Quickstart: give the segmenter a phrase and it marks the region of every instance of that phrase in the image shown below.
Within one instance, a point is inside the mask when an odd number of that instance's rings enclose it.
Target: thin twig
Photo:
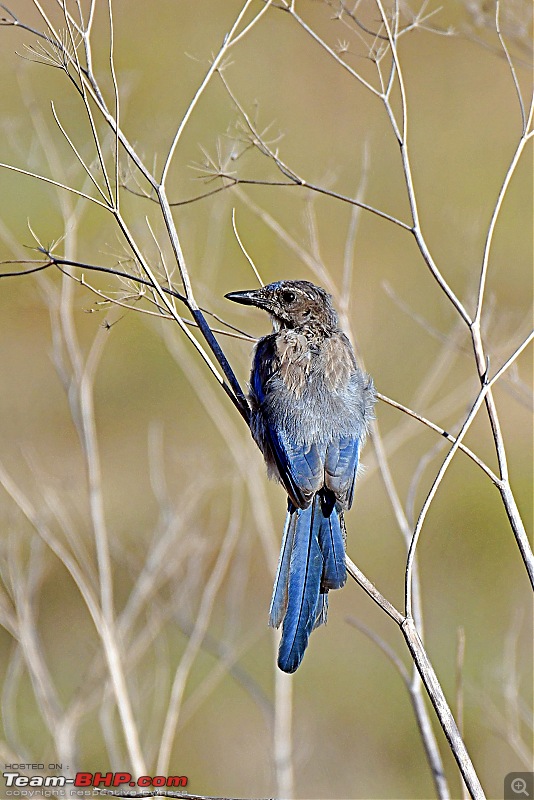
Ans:
[[[515,350],[491,379],[486,380],[480,390],[464,422],[460,431],[439,470],[423,505],[414,530],[411,542],[406,565],[405,594],[405,600],[406,614],[408,618],[412,618],[412,577],[415,554],[417,545],[426,516],[438,488],[462,440],[468,431],[488,393],[492,387],[519,356],[534,338],[533,331]],[[534,588],[534,558],[527,539],[526,544],[528,549],[522,550],[522,554],[532,583]]]
[[[51,185],[81,197],[107,210],[109,205],[81,191],[50,178],[6,163],[0,163],[0,167],[35,179]]]
[[[235,20],[230,30],[225,36],[219,51],[213,60],[203,80],[197,90],[186,111],[182,117],[178,128],[174,136],[163,166],[160,182],[160,189],[164,188],[167,176],[175,150],[192,113],[212,76],[218,69],[229,48],[233,43],[234,38],[236,43],[242,36],[234,36],[237,29],[253,0],[246,0],[241,10]],[[246,28],[242,33],[244,34],[250,30],[252,26],[265,12],[270,4],[270,0],[258,13],[254,19]]]
[[[484,800],[485,795],[453,716],[447,703],[437,676],[430,662],[412,619],[407,616],[401,628],[407,644],[451,748],[453,754],[473,800]]]
[[[464,673],[465,651],[465,631],[463,627],[458,627],[457,632],[456,665],[456,712],[458,728],[461,735],[464,736]],[[468,795],[467,788],[462,778],[462,796],[463,800],[468,800]]]
[[[411,676],[404,664],[392,647],[372,630],[358,620],[351,617],[346,620],[363,633],[381,649],[400,675],[409,694],[412,705],[423,743],[431,769],[439,800],[448,800],[450,793],[436,739],[429,717],[420,688],[422,684],[419,675],[416,670],[415,675]]]
[[[232,210],[232,226],[234,234],[239,246],[246,258],[249,263],[260,286],[265,285],[260,276],[257,268],[244,246],[237,230],[235,218],[235,207]]]
[[[197,616],[195,626],[174,677],[169,705],[163,729],[157,762],[156,770],[157,774],[167,774],[174,737],[187,680],[191,669],[198,653],[207,629],[217,594],[221,585],[240,531],[240,517],[238,510],[241,504],[236,491],[234,491],[230,519],[225,537],[217,560],[211,575],[206,584]]]
[[[528,118],[523,128],[523,132],[515,150],[499,191],[495,205],[493,209],[485,241],[479,280],[479,284],[475,314],[471,325],[472,329],[478,331],[480,324],[489,260],[493,239],[495,229],[510,182],[514,174],[518,163],[529,138],[527,130],[531,126],[534,113],[534,93],[533,95],[528,114]]]
[[[389,405],[402,411],[409,416],[419,421],[445,438],[452,443],[456,441],[455,437],[446,430],[437,425],[419,413],[377,391],[377,397],[382,401]],[[495,485],[498,485],[499,479],[495,473],[473,452],[464,444],[460,442],[459,449],[467,455],[485,472]]]
[[[522,123],[522,130],[525,135],[528,131],[528,125],[525,112],[525,108],[521,90],[514,65],[504,39],[500,24],[500,11],[501,7],[500,0],[496,0],[495,7],[495,28],[505,57],[509,67],[519,104]]]

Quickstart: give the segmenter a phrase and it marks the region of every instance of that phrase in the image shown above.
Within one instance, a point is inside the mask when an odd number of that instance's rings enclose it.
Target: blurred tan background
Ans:
[[[95,294],[75,284],[72,302],[74,324],[85,355],[98,335],[107,339],[95,378],[95,411],[117,615],[121,613],[143,565],[165,528],[166,513],[178,520],[167,558],[154,580],[154,593],[133,624],[132,641],[145,642],[128,675],[143,746],[152,773],[173,677],[232,515],[238,515],[239,531],[201,649],[188,677],[168,774],[188,775],[190,792],[239,797],[276,795],[272,745],[275,651],[267,620],[276,554],[285,512],[284,492],[268,480],[244,425],[191,347],[173,333],[173,323],[95,305]],[[419,550],[426,642],[431,660],[454,711],[457,629],[465,630],[464,699],[465,741],[488,797],[500,797],[505,773],[527,769],[521,757],[531,748],[532,607],[527,578],[498,493],[475,464],[459,453],[438,492],[422,532]],[[428,20],[440,33],[414,29],[399,45],[410,113],[409,140],[422,225],[435,261],[464,305],[472,312],[486,233],[496,197],[521,132],[521,115],[511,75],[495,33],[458,1]],[[346,623],[349,615],[375,630],[410,665],[404,642],[395,627],[351,580],[343,591],[332,594],[328,626],[314,633],[303,664],[293,678],[295,793],[300,798],[429,798],[435,791],[406,689],[391,663],[367,637]],[[354,197],[367,164],[364,201],[409,222],[399,151],[382,105],[337,64],[284,12],[272,8],[233,52],[225,76],[241,103],[279,147],[281,158],[305,179]],[[379,391],[456,432],[479,388],[467,331],[431,276],[409,233],[364,211],[357,222],[348,318],[358,349]],[[60,274],[0,281],[0,428],[2,464],[60,540],[68,543],[58,506],[87,556],[87,575],[97,575],[83,454],[56,366],[47,296],[62,284]],[[265,282],[283,278],[319,279],[269,222],[272,218],[295,243],[322,262],[334,286],[340,289],[352,211],[349,205],[296,188],[244,185],[174,210],[198,302],[257,337],[269,331],[267,319],[251,310],[229,307],[224,292],[254,287],[256,281],[232,233],[231,215]],[[116,66],[122,101],[121,126],[147,163],[160,169],[177,126],[240,7],[239,2],[114,1]],[[35,561],[35,625],[59,702],[65,709],[84,688],[100,646],[89,615],[63,565],[45,547],[8,495],[0,488],[3,596],[9,609],[18,606],[13,587]],[[32,34],[7,27],[0,29],[1,160],[48,176],[47,135],[53,142],[67,179],[81,189],[84,179],[52,117],[49,101],[88,160],[95,158],[83,106],[61,71],[35,62],[23,46],[37,42]],[[497,225],[489,266],[484,326],[491,371],[495,371],[529,332],[532,300],[532,156],[528,147],[514,176]],[[348,554],[385,595],[402,610],[405,550],[369,441],[353,509],[348,516]],[[234,135],[237,112],[216,75],[200,100],[175,154],[167,190],[172,203],[220,186],[193,167],[211,156],[240,151]],[[3,760],[56,761],[58,748],[37,707],[31,681],[11,635],[1,631],[0,676],[3,686]],[[446,451],[436,434],[380,402],[377,419],[401,502],[416,516]],[[1,260],[21,257],[17,247],[35,245],[27,222],[46,246],[66,233],[56,189],[3,169],[0,173]],[[532,358],[528,350],[495,390],[516,498],[528,529],[532,521]],[[89,771],[130,768],[110,695],[84,711],[73,732],[77,768]],[[99,210],[82,207],[72,244],[77,260],[113,266],[124,253],[114,221]],[[301,0],[296,11],[331,45],[348,40],[347,62],[371,81],[375,73],[360,39],[334,18],[338,4]],[[531,6],[502,2],[501,18],[525,98],[530,97]],[[167,256],[169,251],[157,209],[148,201],[124,193],[123,210],[147,257],[158,258],[144,219],[148,214]],[[94,36],[95,71],[110,100],[105,4],[97,3]],[[271,163],[251,150],[228,166],[242,179],[281,179]],[[495,451],[483,409],[465,441],[496,470]],[[247,381],[252,343],[218,337],[243,385]],[[453,795],[461,795],[458,774],[444,737],[434,724]],[[206,684],[224,647],[235,655],[235,669]],[[42,28],[30,0],[16,0],[18,17]],[[373,3],[364,1],[358,11],[366,25],[376,27],[379,15]],[[121,288],[112,277],[84,275],[106,293]],[[267,501],[270,518],[254,503],[250,475]],[[514,729],[513,687],[516,682],[522,719]]]

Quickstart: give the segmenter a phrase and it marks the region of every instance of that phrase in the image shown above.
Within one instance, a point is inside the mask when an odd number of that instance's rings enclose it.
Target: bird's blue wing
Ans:
[[[285,431],[273,429],[269,425],[269,433],[271,441],[283,470],[282,478],[298,491],[299,507],[308,506],[313,496],[323,485],[324,477],[324,462],[326,446],[316,443],[307,444],[295,443]]]
[[[337,440],[330,442],[326,451],[325,460],[325,484],[341,502],[344,508],[350,508],[352,503],[355,482],[359,459],[360,445],[359,437],[343,436]]]
[[[287,431],[264,417],[261,410],[265,397],[265,387],[273,372],[273,344],[269,337],[265,337],[257,346],[251,378],[251,391],[259,412],[262,416],[263,449],[268,461],[274,462],[280,479],[294,504],[298,507],[307,507],[316,491],[322,486],[324,478],[324,462],[326,446],[314,443],[306,444],[293,442]]]
[[[319,542],[324,562],[321,586],[323,590],[342,588],[346,580],[345,551],[345,539],[343,519],[343,508],[351,508],[359,455],[359,441],[351,437],[340,437],[340,439],[329,443],[325,456],[325,489],[321,493],[322,498],[321,502],[322,520],[319,531]]]

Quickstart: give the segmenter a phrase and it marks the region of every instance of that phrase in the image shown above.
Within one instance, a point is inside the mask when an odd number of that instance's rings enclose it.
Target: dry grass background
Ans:
[[[277,788],[273,751],[275,676],[274,640],[266,619],[286,498],[280,488],[267,483],[260,458],[241,419],[171,322],[101,305],[87,288],[48,274],[0,282],[0,462],[39,517],[33,526],[5,491],[0,489],[1,599],[2,761],[61,761],[83,770],[127,769],[131,766],[96,630],[71,576],[35,530],[42,525],[75,556],[94,594],[99,594],[97,559],[84,456],[69,400],[56,365],[77,337],[82,362],[96,342],[102,350],[94,375],[94,415],[102,474],[101,486],[126,679],[148,772],[154,774],[173,673],[183,657],[209,581],[214,591],[205,637],[188,671],[168,773],[189,775],[191,792],[229,796],[275,796]],[[458,453],[431,507],[418,548],[427,648],[451,706],[456,709],[457,630],[464,630],[464,739],[488,797],[499,797],[505,773],[528,768],[532,730],[528,717],[532,702],[531,599],[526,574],[497,491],[474,464]],[[399,43],[410,112],[410,145],[422,223],[435,260],[464,304],[473,309],[485,236],[495,200],[522,127],[512,76],[493,28],[493,12],[477,17],[474,4],[450,3],[428,23],[455,36],[415,29]],[[350,615],[378,633],[409,663],[401,635],[355,584],[332,596],[329,625],[313,634],[305,661],[292,680],[295,789],[297,797],[428,798],[435,791],[407,693],[392,665],[369,639],[346,622]],[[271,8],[235,50],[224,74],[240,102],[277,143],[284,161],[307,179],[352,197],[366,180],[364,201],[407,221],[409,212],[398,149],[383,108],[284,13]],[[410,234],[364,211],[357,220],[348,320],[360,352],[380,391],[456,432],[480,387],[467,331],[431,277]],[[198,302],[257,336],[267,332],[266,319],[225,302],[223,293],[256,285],[232,231],[232,207],[241,237],[266,282],[283,278],[318,279],[297,248],[320,264],[338,290],[342,285],[352,210],[345,204],[295,188],[243,185],[174,210]],[[240,7],[240,2],[148,3],[114,0],[115,52],[123,128],[149,166],[161,165],[174,131]],[[62,179],[80,186],[83,178],[50,113],[50,99],[80,151],[93,158],[83,107],[61,72],[28,60],[29,32],[0,29],[1,160],[49,175],[52,141]],[[509,188],[493,241],[483,322],[485,340],[494,372],[529,332],[532,295],[532,157],[528,147]],[[73,259],[112,266],[124,255],[116,230],[100,209],[79,206],[66,227],[58,191],[5,169],[0,174],[0,260],[22,257],[19,247],[35,245],[26,221],[46,246],[64,234]],[[348,526],[348,554],[392,602],[402,608],[405,550],[369,442]],[[220,80],[213,79],[182,137],[168,180],[169,201],[185,200],[221,184],[192,167],[235,148],[236,111]],[[381,402],[376,415],[398,493],[413,523],[445,453],[445,440]],[[516,499],[528,527],[532,518],[532,367],[527,351],[495,389]],[[334,19],[337,3],[301,1],[296,9],[327,41],[349,40],[348,62],[368,77],[374,70],[356,36]],[[531,14],[528,4],[502,2],[502,21],[523,92],[529,97]],[[125,193],[122,206],[151,260],[159,257],[144,220],[148,214],[158,237],[163,233],[158,211],[149,201]],[[94,37],[95,70],[108,93],[106,5],[97,3]],[[242,178],[279,178],[268,160],[252,149],[228,166]],[[495,469],[495,453],[484,409],[467,435],[466,443]],[[219,338],[241,382],[247,379],[252,343]],[[458,774],[442,733],[435,728],[454,797],[460,794]],[[122,288],[111,276],[84,275],[107,294]],[[16,14],[38,27],[31,0],[17,0]],[[379,24],[375,4],[364,1],[359,10],[368,25]],[[58,346],[58,314],[73,322]],[[213,577],[216,565],[226,566],[218,584]],[[138,575],[148,574],[146,597]]]

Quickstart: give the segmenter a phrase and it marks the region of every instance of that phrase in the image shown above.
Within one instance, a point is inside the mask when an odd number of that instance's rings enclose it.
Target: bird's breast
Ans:
[[[302,333],[289,330],[280,334],[276,340],[276,374],[290,393],[296,397],[300,397],[304,391],[309,378],[313,355],[307,337]]]
[[[296,397],[301,397],[307,390],[321,393],[338,391],[348,384],[355,365],[350,350],[343,338],[335,336],[319,339],[294,330],[284,331],[276,337],[276,345],[277,375],[283,382],[288,391]]]

